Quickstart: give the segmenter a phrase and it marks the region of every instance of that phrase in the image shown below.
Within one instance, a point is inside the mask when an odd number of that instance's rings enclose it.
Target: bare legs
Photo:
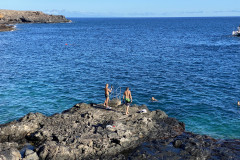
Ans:
[[[104,103],[104,106],[106,106],[106,109],[108,107],[109,97],[106,97],[106,99]]]
[[[128,109],[129,111],[129,106],[127,104],[126,109],[126,115],[130,114],[129,113]]]

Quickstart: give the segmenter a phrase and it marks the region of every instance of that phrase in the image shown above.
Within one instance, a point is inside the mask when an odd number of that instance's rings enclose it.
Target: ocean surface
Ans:
[[[114,86],[115,92],[110,96],[112,97],[118,93],[123,92],[127,86],[131,89],[134,104],[146,105],[152,110],[160,109],[166,112],[169,116],[174,117],[186,124],[186,130],[219,138],[240,138],[240,109],[237,105],[237,101],[240,101],[240,38],[231,36],[231,32],[240,24],[240,17],[221,17],[217,18],[70,18],[74,23],[46,24],[18,24],[15,32],[0,32],[0,125],[19,118],[30,112],[40,112],[47,115],[61,112],[80,102],[91,103],[103,103],[105,99],[104,94],[104,89],[106,82]],[[159,102],[150,102],[152,96],[156,98]]]

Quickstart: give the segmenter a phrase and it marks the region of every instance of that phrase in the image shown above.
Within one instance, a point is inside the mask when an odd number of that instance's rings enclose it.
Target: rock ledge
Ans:
[[[6,124],[0,125],[0,159],[21,159],[25,160],[30,159],[97,159],[185,159],[205,159],[224,158],[232,159],[239,157],[240,140],[218,141],[210,137],[198,135],[191,133],[185,132],[185,128],[184,123],[180,122],[173,118],[167,116],[164,112],[159,110],[153,111],[149,111],[146,106],[137,106],[135,105],[130,108],[130,115],[124,115],[125,105],[115,107],[111,110],[105,110],[103,105],[78,103],[73,107],[59,114],[55,114],[49,117],[39,113],[30,113],[17,121]],[[143,109],[147,110],[147,113],[140,113]]]

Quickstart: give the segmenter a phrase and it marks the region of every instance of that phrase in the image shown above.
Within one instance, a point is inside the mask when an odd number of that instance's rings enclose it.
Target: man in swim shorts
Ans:
[[[112,87],[110,91],[110,89],[108,89],[108,84],[106,84],[104,91],[105,89],[105,99],[106,97],[104,104],[105,107],[106,105],[106,109],[110,109],[112,108],[108,106],[109,98],[109,92],[113,91],[112,90]]]
[[[128,112],[131,101],[132,103],[132,99],[131,90],[130,92],[129,87],[127,87],[125,91],[123,96],[123,100],[125,100],[126,110],[126,115],[130,114],[129,113],[129,110]]]

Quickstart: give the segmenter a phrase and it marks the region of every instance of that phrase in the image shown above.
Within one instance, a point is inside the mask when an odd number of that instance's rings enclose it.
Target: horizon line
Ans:
[[[238,18],[239,17],[240,19],[240,16],[191,16],[193,17],[189,16],[168,16],[170,17],[162,16],[163,17],[159,16],[160,17],[154,16],[150,17],[138,16],[134,17],[136,16],[129,17],[125,16],[84,16],[80,17],[82,16],[77,17],[73,16],[75,17],[69,16],[64,16],[67,18],[232,18],[230,17],[234,18]]]

